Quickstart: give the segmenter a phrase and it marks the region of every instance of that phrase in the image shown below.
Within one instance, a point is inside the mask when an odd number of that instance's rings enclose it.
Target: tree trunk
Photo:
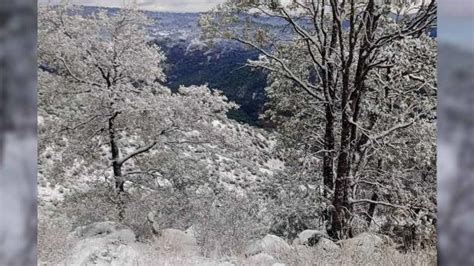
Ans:
[[[350,143],[351,137],[351,124],[349,121],[349,115],[344,108],[348,104],[350,87],[349,86],[349,77],[350,73],[348,67],[346,67],[343,77],[342,92],[342,103],[341,128],[340,149],[338,153],[338,162],[336,174],[335,187],[333,201],[333,207],[331,218],[331,225],[330,236],[337,239],[343,239],[352,236],[352,230],[349,223],[352,215],[352,206],[349,201],[352,189],[351,184],[351,179],[350,175],[351,171]]]
[[[122,221],[125,215],[125,201],[124,196],[125,198],[124,181],[122,175],[122,164],[118,163],[120,152],[117,144],[115,128],[115,119],[120,112],[116,112],[109,118],[108,125],[109,137],[112,159],[112,164],[114,177],[115,187],[115,191],[117,192],[118,200],[117,204],[119,211],[119,220]]]
[[[332,111],[330,105],[326,103],[326,118],[325,141],[325,147],[326,152],[324,153],[323,162],[323,197],[328,200],[331,195],[330,191],[334,191],[334,180],[333,165],[334,167],[333,151],[335,146],[334,131],[334,119]],[[328,221],[326,229],[330,230],[331,226],[330,219],[331,221],[331,216],[330,209],[326,208],[323,212],[323,217],[324,221]]]
[[[350,127],[343,127],[341,149],[339,153],[339,156],[333,201],[333,207],[331,219],[332,225],[330,234],[332,238],[343,239],[347,237],[351,237],[352,233],[349,223],[351,217],[352,207],[349,201],[349,196],[351,195],[350,164],[349,146],[350,134]]]
[[[122,165],[118,163],[119,158],[120,154],[118,146],[116,140],[115,124],[114,123],[118,113],[116,112],[110,117],[108,123],[109,137],[112,159],[112,164],[115,183],[115,189],[120,192],[124,192],[124,182],[122,178],[122,173],[121,169]]]
[[[324,153],[323,162],[323,172],[324,194],[324,198],[329,196],[328,190],[334,190],[333,162],[333,158],[332,154],[334,149],[334,118],[328,103],[326,106],[326,117],[325,140],[325,148],[326,152]]]
[[[368,228],[370,228],[370,226],[374,216],[376,205],[375,203],[370,203],[369,206],[369,208],[367,212],[367,216],[366,219]],[[372,201],[376,201],[378,200],[378,196],[377,193],[373,193],[372,197],[371,198]]]
[[[124,192],[124,181],[122,178],[122,176],[121,165],[114,161],[113,164],[113,170],[115,182],[115,189],[120,192]]]

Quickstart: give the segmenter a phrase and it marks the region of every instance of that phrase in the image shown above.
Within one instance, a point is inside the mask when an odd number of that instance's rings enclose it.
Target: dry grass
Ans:
[[[417,251],[403,254],[392,248],[385,248],[373,254],[351,254],[349,251],[342,249],[338,252],[334,252],[330,253],[313,247],[297,246],[299,247],[292,247],[292,252],[281,257],[277,262],[291,266],[295,265],[300,266],[346,265],[377,266],[381,265],[386,266],[397,266],[401,265],[405,266],[425,266],[436,265],[437,261],[436,251]],[[177,265],[184,266],[198,265],[201,266],[228,266],[232,265],[237,266],[258,266],[253,263],[250,263],[249,259],[242,255],[234,254],[229,256],[215,257],[216,256],[206,257],[189,248],[180,248],[180,240],[176,238],[176,243],[173,243],[173,239],[167,239],[163,241],[158,240],[148,244],[141,250],[146,250],[144,265],[173,266]],[[273,264],[259,264],[259,265],[268,266]],[[217,254],[220,252],[216,251],[212,254]]]
[[[339,252],[326,252],[313,247],[298,246],[292,248],[292,252],[281,257],[278,262],[288,265],[314,266],[323,265],[382,265],[386,266],[411,265],[436,265],[436,252],[420,251],[402,254],[391,248],[386,248],[373,254],[352,254],[348,251],[343,249]],[[183,240],[178,237],[177,239],[169,238],[157,238],[146,243],[136,243],[130,244],[143,254],[142,265],[149,266],[173,266],[177,265],[184,266],[190,265],[207,266],[224,266],[232,265],[239,266],[256,265],[250,263],[248,258],[237,254],[222,257],[216,256],[205,257],[199,251],[202,247],[196,246],[183,245]],[[67,227],[58,223],[40,223],[39,228],[38,247],[39,265],[58,265],[65,257],[69,249],[73,243],[68,242],[67,236],[69,232]],[[216,254],[220,254],[219,250],[211,253]],[[272,264],[261,264],[267,266]]]
[[[183,238],[159,238],[152,236],[141,238],[142,242],[132,243],[143,256],[143,265],[192,265],[227,266],[254,265],[243,255],[245,247],[253,239],[259,239],[266,233],[267,229],[262,223],[257,214],[258,206],[254,205],[251,200],[241,200],[231,197],[220,199],[217,205],[214,198],[197,198],[188,202],[180,202],[178,198],[169,198],[166,202],[161,201],[166,195],[154,196],[155,202],[147,198],[130,205],[127,214],[126,224],[132,228],[138,235],[147,235],[149,224],[143,223],[146,219],[144,214],[151,210],[162,210],[162,215],[159,220],[161,228],[176,228],[183,229],[192,224],[197,242],[193,245],[183,245]],[[298,246],[293,248],[288,254],[278,254],[278,262],[288,265],[388,265],[436,265],[437,260],[436,252],[420,251],[402,254],[392,248],[386,247],[376,252],[355,253],[344,248],[335,252],[326,251],[313,247]],[[73,244],[67,237],[72,227],[57,219],[58,215],[49,215],[48,219],[41,219],[38,228],[38,257],[41,265],[58,265],[66,256]],[[78,219],[74,222],[80,225],[87,224],[101,219],[107,219],[108,205],[103,205],[105,196],[99,194],[92,197],[73,198],[69,203],[71,208],[66,213],[73,215]],[[95,200],[99,206],[87,204]],[[170,207],[164,209],[159,203]],[[132,225],[143,225],[142,229]]]
[[[281,262],[287,265],[299,265],[303,266],[318,265],[358,265],[377,266],[381,265],[385,266],[414,265],[437,265],[437,258],[436,251],[420,251],[405,253],[401,253],[392,248],[386,248],[377,252],[369,254],[357,253],[354,254],[347,250],[343,249],[336,253],[330,253],[315,249],[316,248],[303,247],[294,249],[295,252],[283,261]]]

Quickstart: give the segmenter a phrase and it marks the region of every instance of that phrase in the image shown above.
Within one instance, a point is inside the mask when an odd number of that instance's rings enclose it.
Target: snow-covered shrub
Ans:
[[[153,236],[152,226],[146,216],[151,212],[156,213],[155,221],[161,229],[168,228],[184,229],[190,226],[190,220],[193,215],[190,204],[191,196],[177,190],[173,190],[166,188],[154,191],[136,191],[126,194],[124,217],[121,220],[117,206],[120,202],[119,196],[110,188],[111,184],[98,181],[91,184],[90,189],[86,191],[79,191],[66,195],[61,207],[64,211],[72,223],[74,227],[88,225],[95,222],[110,221],[120,222],[128,226],[133,229],[139,240],[145,240]]]
[[[324,227],[322,223],[323,208],[326,204],[324,200],[317,191],[315,187],[311,187],[309,182],[304,182],[294,178],[294,173],[290,172],[281,172],[273,178],[263,183],[260,189],[260,195],[266,199],[267,205],[266,217],[270,220],[270,233],[292,240],[302,231],[308,229],[317,229]]]
[[[195,222],[196,237],[204,255],[209,256],[219,256],[237,254],[242,254],[246,245],[253,239],[257,238],[266,233],[267,229],[263,224],[259,212],[260,208],[256,200],[248,198],[240,198],[229,193],[218,198],[212,196],[202,197],[195,201],[194,208],[196,213]]]
[[[396,212],[398,213],[393,214],[381,225],[380,230],[381,233],[390,237],[396,244],[398,249],[405,252],[423,249],[432,249],[437,246],[436,220],[434,220],[430,217],[421,213],[416,216],[412,215],[408,216],[406,212]],[[400,213],[405,214],[400,216]],[[404,218],[400,217],[405,215]]]
[[[117,202],[117,195],[109,188],[107,183],[101,182],[94,182],[89,190],[85,191],[76,191],[65,195],[64,199],[60,204],[60,208],[74,227],[87,225],[95,222],[110,221],[117,221],[118,217]]]

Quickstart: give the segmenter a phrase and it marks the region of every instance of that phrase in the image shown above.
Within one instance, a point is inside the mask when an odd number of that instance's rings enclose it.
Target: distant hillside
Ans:
[[[253,70],[245,65],[248,59],[257,59],[258,51],[246,49],[235,42],[221,41],[212,47],[208,47],[200,38],[201,31],[198,25],[200,13],[178,13],[145,11],[147,15],[156,21],[155,25],[149,29],[151,37],[165,52],[168,65],[165,72],[167,79],[166,85],[175,90],[181,85],[197,85],[208,84],[210,88],[221,90],[228,98],[242,107],[229,115],[236,120],[256,126],[262,125],[258,118],[264,107],[266,99],[264,88],[266,87],[266,74],[259,70]],[[291,30],[281,27],[285,22],[280,19],[265,17],[252,17],[252,19],[268,29],[277,31],[291,39]],[[86,13],[92,13],[97,11],[98,7],[85,7]],[[114,13],[117,8],[106,8],[110,13]],[[436,28],[429,33],[436,38]]]
[[[245,65],[248,59],[257,59],[258,53],[254,50],[249,50],[234,42],[222,41],[209,48],[200,38],[200,29],[198,25],[199,13],[181,13],[147,12],[157,23],[155,28],[150,29],[151,35],[167,55],[167,61],[169,65],[166,69],[167,81],[166,85],[175,90],[181,85],[193,85],[208,84],[210,88],[221,90],[228,98],[242,107],[229,115],[239,121],[259,126],[258,116],[262,111],[266,99],[264,89],[266,85],[266,76],[263,72],[251,69]],[[276,23],[274,22],[262,21],[262,23]]]
[[[200,29],[198,25],[200,13],[145,12],[156,21],[156,25],[150,28],[150,37],[160,46],[167,56],[167,65],[165,73],[167,77],[166,85],[175,90],[181,85],[195,85],[208,84],[210,88],[221,90],[228,98],[242,107],[229,115],[236,120],[256,126],[261,124],[258,118],[263,109],[266,99],[264,89],[266,85],[266,75],[260,71],[244,66],[248,59],[257,59],[258,53],[254,50],[249,50],[234,42],[222,41],[210,48],[200,40]],[[276,27],[280,22],[274,19],[259,18],[259,23],[265,24],[270,27]],[[94,7],[85,7],[86,15],[95,12],[100,8]],[[106,8],[110,13],[114,13],[117,8]]]
[[[176,89],[181,85],[189,86],[195,84],[208,84],[210,88],[221,90],[230,100],[234,101],[242,107],[230,115],[240,121],[252,124],[258,124],[258,115],[262,110],[266,99],[264,89],[266,85],[266,75],[259,71],[253,71],[248,67],[244,65],[248,59],[256,59],[257,53],[253,51],[249,51],[241,49],[227,49],[223,47],[212,50],[189,50],[191,44],[183,42],[176,42],[169,47],[165,45],[161,45],[168,58],[169,67],[166,69],[167,81],[166,85],[172,89]],[[163,44],[164,40],[159,40],[157,44]]]

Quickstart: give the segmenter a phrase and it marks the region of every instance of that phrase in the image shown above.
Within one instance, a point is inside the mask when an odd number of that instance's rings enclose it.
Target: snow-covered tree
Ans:
[[[211,141],[215,143],[219,140],[212,125],[213,121],[226,119],[227,111],[236,106],[227,101],[226,97],[203,86],[182,87],[175,94],[160,84],[165,78],[162,70],[165,58],[160,49],[147,40],[146,28],[150,22],[144,14],[132,9],[122,9],[112,13],[102,10],[88,15],[80,8],[64,6],[40,7],[39,18],[38,58],[39,64],[39,107],[41,144],[40,171],[51,180],[67,177],[78,177],[103,171],[112,174],[115,189],[119,196],[126,193],[125,183],[132,180],[139,171],[155,177],[156,170],[144,167],[160,168],[159,153],[178,145],[197,145]],[[151,163],[146,155],[157,160]],[[94,173],[82,173],[86,169]]]
[[[430,29],[435,26],[437,5],[435,1],[326,1],[322,0],[298,1],[239,1],[229,0],[210,13],[202,16],[201,23],[208,39],[223,38],[237,41],[261,52],[261,59],[249,62],[250,66],[264,69],[270,72],[269,109],[266,115],[279,125],[285,141],[302,155],[297,160],[297,165],[306,159],[321,158],[321,164],[309,164],[308,177],[310,182],[323,182],[323,196],[329,200],[327,209],[328,231],[333,238],[346,238],[352,235],[356,218],[365,215],[370,225],[376,205],[413,212],[421,209],[434,213],[434,170],[436,86],[435,77],[435,42],[427,36]],[[427,192],[422,204],[416,194]]]

